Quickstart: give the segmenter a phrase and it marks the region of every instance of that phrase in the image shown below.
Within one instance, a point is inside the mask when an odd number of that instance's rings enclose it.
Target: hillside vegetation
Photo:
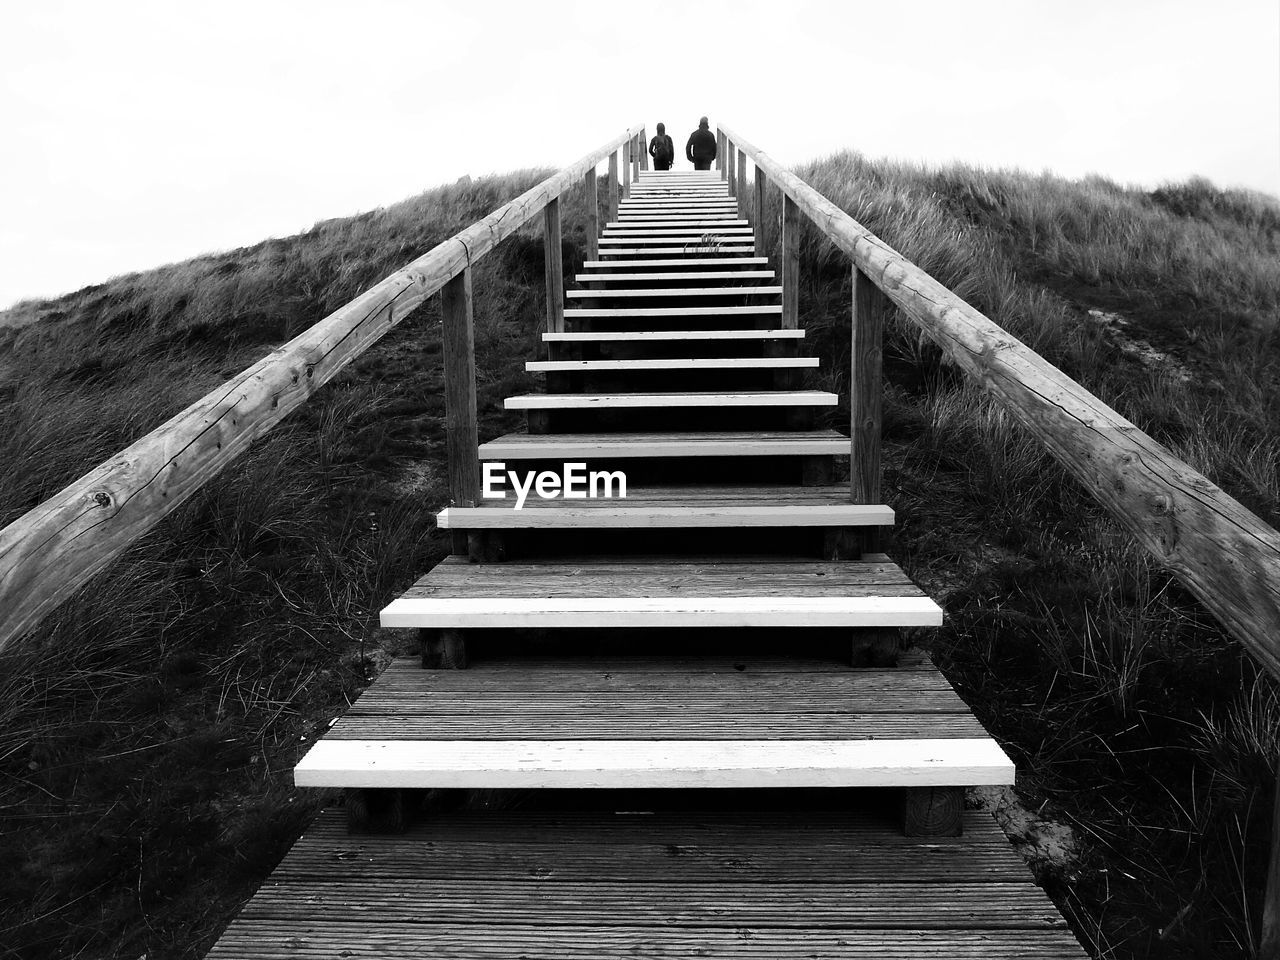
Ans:
[[[376,630],[376,610],[445,551],[430,517],[444,499],[439,316],[436,302],[415,313],[0,661],[0,956],[198,957],[300,831],[323,798],[291,790],[291,764],[395,650],[396,638]],[[1278,691],[1178,585],[1163,574],[1017,426],[899,318],[886,340],[886,492],[900,519],[889,549],[948,609],[948,624],[928,640],[949,676],[1019,763],[1022,803],[1073,826],[1081,849],[1069,863],[1040,863],[1041,878],[1097,956],[1183,958],[1248,954],[1260,904],[1280,716]],[[796,171],[890,243],[1276,525],[1280,511],[1280,208],[1272,201],[1194,181],[1147,193],[1095,178],[1080,182],[958,167],[931,170],[841,154]],[[538,181],[541,170],[445,186],[385,210],[321,224],[304,234],[122,278],[52,301],[19,305],[0,335],[0,521],[6,523],[375,281]],[[535,387],[521,365],[537,352],[542,310],[542,239],[534,230],[512,238],[479,265],[475,279],[481,435],[513,427],[500,398]],[[847,395],[849,268],[842,256],[811,230],[803,238],[801,308],[832,387]],[[582,199],[564,202],[566,270],[582,260]]]

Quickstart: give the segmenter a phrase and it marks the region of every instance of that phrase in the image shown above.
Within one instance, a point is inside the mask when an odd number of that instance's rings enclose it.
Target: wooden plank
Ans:
[[[685,740],[497,741],[400,741],[323,739],[311,748],[293,770],[297,787],[495,789],[723,789],[759,787],[763,779],[772,787],[816,788],[981,785],[1012,785],[1014,766],[990,738],[962,739],[818,740],[792,741],[756,740],[704,741]]]
[[[640,526],[658,528],[855,526],[892,525],[894,514],[890,507],[872,504],[826,503],[763,505],[729,500],[719,505],[637,503],[629,490],[627,500],[621,502],[548,500],[526,501],[521,510],[514,510],[512,496],[504,504],[486,500],[480,506],[469,508],[447,508],[436,516],[439,529],[524,528],[624,528]]]
[[[564,330],[564,316],[565,290],[562,257],[562,238],[559,202],[558,198],[550,201],[544,209],[544,246],[547,328],[548,332],[558,332]]]
[[[660,222],[620,223],[616,222],[608,225],[605,229],[605,235],[619,238],[682,235],[700,236],[713,235],[738,236],[751,233],[752,227],[748,224],[740,224],[734,219],[727,219],[707,221],[704,227],[697,222],[683,223],[678,221],[665,225]]]
[[[997,399],[1160,563],[1167,567],[1274,676],[1280,676],[1280,534],[1219,487],[885,243],[827,199],[749,143],[740,140],[752,157],[819,227],[957,365]]]
[[[676,213],[635,214],[620,213],[619,219],[608,224],[609,229],[628,229],[650,227],[657,228],[667,226],[687,228],[694,228],[700,226],[714,227],[727,226],[748,226],[748,223],[730,213],[720,214],[704,212]]]
[[[562,704],[544,703],[518,713],[482,704],[443,704],[431,712],[406,704],[404,711],[346,714],[324,735],[326,741],[489,742],[493,741],[548,742],[602,741],[660,742],[673,741],[739,741],[777,742],[942,739],[960,740],[986,737],[986,732],[970,714],[830,713],[765,713],[740,703],[733,709],[700,709],[673,702],[660,705],[611,705],[607,711],[600,708],[557,709]],[[936,832],[950,828],[937,813],[928,818],[917,813],[911,821],[922,835],[940,835]]]
[[[752,247],[749,241],[725,240],[707,244],[692,242],[682,246],[667,246],[645,247],[638,246],[622,247],[611,247],[601,250],[601,255],[632,258],[686,256],[692,258],[713,256],[718,253],[751,255]],[[627,266],[636,261],[629,259]],[[608,265],[618,266],[616,262]]]
[[[873,595],[777,597],[743,596],[741,586],[737,595],[705,597],[513,597],[497,588],[466,598],[450,597],[398,598],[380,612],[382,627],[447,629],[578,628],[605,628],[624,623],[631,627],[661,628],[676,627],[935,627],[942,624],[942,611],[928,598],[890,595],[910,592],[903,588],[878,588]],[[597,581],[573,585],[600,590],[618,590]],[[562,582],[556,585],[562,591],[568,587]],[[776,584],[759,585],[779,589]]]
[[[736,192],[738,199],[738,210],[743,216],[747,216],[748,208],[747,193],[746,154],[740,151],[737,156],[737,179]]]
[[[631,180],[632,166],[631,151],[632,145],[629,141],[622,145],[620,162],[622,166],[622,183],[621,194],[622,198],[629,198],[631,194]]]
[[[853,297],[851,359],[851,496],[854,503],[877,503],[881,498],[882,345],[884,316],[888,305],[880,292],[859,268],[853,267],[852,293]]]
[[[730,330],[708,329],[701,330],[565,332],[552,334],[543,334],[543,339],[548,342],[581,343],[622,341],[687,340],[740,340],[763,339],[798,339],[804,337],[804,330],[758,329],[746,329]]]
[[[583,262],[584,269],[617,269],[622,266],[630,269],[638,267],[663,267],[680,266],[695,267],[710,266],[714,267],[743,266],[750,266],[767,264],[767,258],[751,257],[718,257],[675,259],[631,260],[623,264],[616,261],[606,261],[600,260]]]
[[[279,878],[304,879],[335,871],[319,869],[323,863],[339,865],[343,876],[370,881],[379,878],[538,880],[556,882],[627,880],[637,882],[700,880],[712,884],[743,882],[807,883],[930,882],[942,879],[958,883],[1009,882],[1032,883],[1028,870],[992,817],[983,811],[965,811],[963,837],[926,841],[904,836],[894,814],[857,805],[850,809],[816,808],[797,818],[794,808],[679,810],[649,804],[635,812],[592,809],[535,809],[438,812],[413,824],[404,836],[349,836],[340,809],[322,811],[281,863]],[[689,859],[680,865],[671,855],[671,845],[688,848]],[[664,860],[674,873],[665,878],[660,870]],[[422,857],[424,844],[440,857]]]
[[[603,360],[528,361],[524,366],[528,372],[595,372],[626,371],[649,372],[668,370],[712,370],[723,369],[734,370],[757,369],[769,370],[817,368],[820,361],[815,357],[712,357],[708,358]]]
[[[599,213],[599,200],[596,167],[592,165],[587,171],[584,178],[584,190],[586,197],[587,220],[586,229],[586,260],[595,260],[598,256],[598,236],[600,228]]]
[[[589,167],[632,133],[628,131],[441,243],[220,386],[124,450],[0,530],[0,649],[26,632],[155,525],[406,316],[472,263],[536,216],[548,201],[574,186]]]
[[[633,960],[637,957],[718,960],[757,958],[804,960],[819,957],[835,960],[898,960],[922,957],[989,960],[1084,960],[1085,955],[1070,933],[1048,930],[978,931],[820,930],[802,934],[789,930],[743,930],[630,927],[618,925],[599,927],[534,925],[526,926],[431,925],[333,919],[326,921],[272,923],[247,920],[232,926],[208,955],[211,960],[243,956],[259,960],[333,958],[333,943],[342,944],[341,956],[361,959],[414,960],[429,956],[477,960],[509,960],[516,957],[543,960]]]
[[[451,504],[457,506],[476,506],[481,492],[478,444],[471,267],[467,267],[456,277],[446,283],[442,291],[442,360],[445,380],[446,444]]]
[[[756,234],[756,255],[765,255],[767,248],[767,242],[766,229],[768,225],[767,210],[767,175],[758,167],[755,172],[754,195],[753,209]]]
[[[811,431],[777,432],[736,432],[645,434],[573,434],[539,435],[509,434],[480,445],[480,457],[485,460],[628,458],[800,456],[849,456],[849,440],[833,431]]]
[[[834,406],[839,401],[836,394],[824,391],[775,391],[761,392],[742,391],[738,392],[719,392],[595,394],[530,394],[505,398],[504,409],[612,409],[635,408],[781,406],[807,407]]]
[[[773,270],[746,270],[742,271],[711,270],[707,271],[632,273],[576,274],[575,279],[578,283],[591,282],[611,282],[670,281],[679,280],[692,282],[709,280],[770,279],[775,275]]]
[[[584,299],[595,299],[628,297],[632,298],[734,296],[773,296],[780,295],[782,287],[778,286],[725,286],[706,288],[684,287],[676,289],[666,288],[637,289],[578,290],[568,292],[569,297]]]
[[[617,219],[620,200],[620,188],[617,150],[610,151],[608,163],[608,180],[609,182],[607,219],[612,220]]]
[[[939,929],[960,929],[968,927],[1065,929],[1065,922],[1043,892],[1028,882],[935,883],[923,892],[919,883],[878,882],[846,885],[815,883],[787,884],[737,884],[584,882],[537,882],[409,878],[325,883],[301,880],[287,887],[265,885],[240,915],[253,920],[331,920],[333,904],[341,903],[347,920],[376,916],[382,922],[482,924],[597,924],[610,927],[624,916],[628,925],[666,927],[676,923],[701,927],[838,928],[853,927]]]
[[[751,246],[752,242],[749,232],[743,233],[730,229],[724,230],[693,231],[671,235],[656,235],[626,234],[612,235],[607,233],[600,238],[601,249],[605,252],[604,247],[632,247],[661,246],[682,243],[699,246],[713,245],[730,247]]]
[[[783,197],[782,247],[780,258],[781,284],[783,288],[782,299],[783,308],[781,326],[785,328],[796,328],[798,323],[799,259],[800,209],[788,195]]]
[[[910,697],[918,711],[963,712],[966,708],[944,676],[928,660],[922,669],[852,668],[842,662],[800,658],[656,656],[602,657],[591,660],[568,658],[531,658],[486,660],[465,671],[423,671],[414,657],[394,659],[349,709],[362,712],[372,704],[446,694],[481,694],[490,699],[536,695],[542,698],[604,693],[699,702],[713,696],[747,697],[753,702],[770,702],[775,696],[822,701],[832,710],[846,704],[865,712],[897,709],[896,704]]]
[[[739,305],[649,308],[640,307],[598,308],[566,308],[566,318],[584,319],[589,318],[625,318],[713,316],[720,317],[781,315],[781,305]]]

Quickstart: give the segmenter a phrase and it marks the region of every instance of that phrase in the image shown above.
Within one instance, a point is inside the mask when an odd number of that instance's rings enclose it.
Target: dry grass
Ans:
[[[438,472],[406,499],[395,493],[407,465],[442,458],[444,441],[438,305],[421,308],[43,624],[35,634],[0,657],[0,859],[0,957],[198,956],[293,840],[324,797],[292,791],[290,770],[306,747],[360,690],[395,642],[376,631],[376,610],[445,551],[430,517],[445,496]],[[12,519],[374,281],[534,184],[546,174],[532,171],[445,187],[375,214],[319,225],[307,234],[119,279],[50,303],[22,305],[47,321],[3,332],[0,359],[22,376],[0,401],[0,523]],[[479,397],[483,429],[494,430],[507,419],[500,397],[529,389],[521,363],[533,349],[542,306],[542,247],[538,234],[527,230],[503,244],[476,272]],[[566,229],[567,263],[581,262],[581,229]],[[565,202],[566,228],[584,220],[579,197]]]
[[[886,347],[886,485],[900,518],[892,551],[908,560],[913,574],[945,591],[948,621],[935,648],[949,675],[1020,764],[1020,790],[1033,809],[1047,802],[1088,841],[1085,866],[1075,876],[1047,877],[1051,892],[1098,956],[1180,958],[1247,955],[1253,950],[1262,891],[1275,770],[1277,689],[1179,586],[1124,535],[1048,455],[900,316],[890,326]],[[1201,180],[1146,193],[1094,178],[1084,181],[955,167],[936,170],[843,154],[796,171],[876,233],[1197,467],[1273,525],[1280,519],[1280,205],[1266,197],[1217,190]],[[803,239],[802,317],[836,361],[836,387],[846,389],[848,264],[810,228]],[[1086,315],[1089,307],[1118,312],[1167,359],[1138,360]]]

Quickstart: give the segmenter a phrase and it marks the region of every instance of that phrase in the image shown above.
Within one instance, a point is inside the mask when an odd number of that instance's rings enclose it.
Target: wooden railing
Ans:
[[[616,218],[618,150],[623,150],[626,171],[639,164],[644,130],[636,125],[389,276],[0,531],[0,649],[30,629],[329,380],[435,292],[441,290],[451,492],[457,502],[472,502],[479,492],[470,268],[497,244],[542,211],[546,233],[547,320],[550,330],[562,329],[564,309],[559,196],[582,181],[589,192],[587,232],[592,245],[597,232],[595,167],[609,158],[611,216]]]
[[[736,191],[740,205],[745,191],[745,156],[754,163],[757,244],[765,221],[765,192],[770,181],[783,193],[781,271],[784,294],[783,326],[795,326],[800,212],[851,259],[853,275],[851,404],[853,499],[862,503],[879,496],[881,300],[891,301],[956,364],[1002,404],[1128,531],[1180,580],[1269,673],[1280,678],[1280,534],[1129,421],[911,262],[822,195],[732,130],[721,127],[724,176],[733,183],[733,157],[738,158]],[[1280,802],[1276,810],[1259,957],[1280,958]]]

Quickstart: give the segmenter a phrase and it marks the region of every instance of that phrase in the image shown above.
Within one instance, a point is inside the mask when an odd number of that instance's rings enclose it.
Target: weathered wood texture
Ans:
[[[464,813],[435,812],[399,836],[350,836],[339,809],[320,815],[213,948],[209,958],[416,957],[486,958],[545,957],[598,960],[644,957],[763,958],[953,958],[1082,960],[1085,956],[1061,917],[988,814],[966,812],[963,837],[919,839],[905,837],[885,813],[778,812],[752,813],[547,814],[536,811]]]
[[[586,198],[587,217],[586,232],[586,260],[594,260],[598,258],[598,238],[600,230],[599,215],[599,203],[597,173],[595,166],[590,166],[587,171],[584,178],[584,190]]]
[[[628,141],[621,147],[622,179],[622,190],[621,195],[623,199],[629,199],[631,195],[633,141]]]
[[[458,275],[446,283],[442,292],[442,361],[445,381],[447,462],[451,503],[456,506],[476,506],[481,490],[478,451],[477,405],[475,387],[474,332],[471,269],[469,265]]]
[[[726,178],[728,186],[728,191],[731,196],[737,197],[735,169],[735,158],[736,152],[734,143],[731,141],[726,141],[726,155],[725,159],[726,167]],[[738,209],[741,210],[741,200],[739,197],[738,202]]]
[[[903,790],[903,816],[904,834],[909,837],[953,837],[961,835],[964,815],[964,787],[945,786],[941,787],[914,787]]]
[[[726,139],[723,130],[717,130],[717,150],[715,160],[715,169],[721,172],[721,180],[726,179],[727,175],[727,171],[725,167]]]
[[[781,327],[785,329],[797,329],[798,323],[799,260],[800,211],[795,202],[788,196],[783,197],[782,239],[779,269],[782,288],[782,312]]]
[[[619,190],[618,156],[616,151],[610,153],[608,164],[608,221],[615,221],[618,216],[620,199]]]
[[[613,139],[402,268],[201,399],[109,460],[0,530],[0,648],[20,636],[155,525],[430,296],[541,211],[548,202],[576,184],[595,163],[632,137],[638,126]]]
[[[551,200],[544,209],[544,249],[547,332],[562,332],[564,327],[565,288],[562,255],[562,234],[559,201],[557,197]]]
[[[755,173],[753,211],[755,234],[755,251],[758,256],[762,256],[766,254],[767,235],[766,230],[768,223],[766,215],[767,205],[767,177],[761,169],[756,168]]]
[[[648,146],[649,140],[647,136],[647,130],[642,129],[639,135],[639,143],[640,169],[646,171],[649,169],[649,159]]]
[[[1148,435],[911,262],[769,156],[731,131],[729,135],[863,272],[962,369],[1002,403],[1143,546],[1162,562],[1273,675],[1280,676],[1280,534]]]
[[[745,153],[739,152],[737,156],[736,193],[738,201],[738,207],[739,215],[745,217],[749,216],[746,165],[747,159]]]
[[[884,297],[859,268],[853,267],[853,299],[851,326],[851,374],[850,385],[851,407],[851,498],[854,503],[878,503],[881,486],[882,360],[882,337],[885,308]]]

